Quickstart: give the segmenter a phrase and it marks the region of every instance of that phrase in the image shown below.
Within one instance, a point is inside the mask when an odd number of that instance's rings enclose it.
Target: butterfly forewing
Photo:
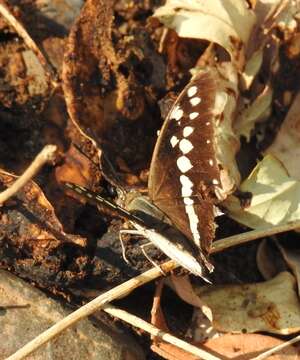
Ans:
[[[208,253],[214,236],[214,187],[220,184],[220,176],[214,146],[214,120],[213,111],[216,95],[216,85],[213,75],[207,71],[198,74],[183,90],[172,107],[165,121],[156,144],[150,169],[149,184],[149,194],[154,204],[162,210],[170,219],[176,227],[195,243],[200,252]]]

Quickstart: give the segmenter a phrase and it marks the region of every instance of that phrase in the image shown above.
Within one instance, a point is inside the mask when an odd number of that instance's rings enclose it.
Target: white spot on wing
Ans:
[[[189,118],[192,120],[199,116],[199,113],[197,112],[192,112],[191,114],[190,112]]]
[[[197,86],[193,85],[195,86],[191,86],[187,91],[187,95],[190,97],[193,97],[197,92]]]
[[[214,163],[212,159],[209,160],[209,165],[212,166],[214,165]]]
[[[193,127],[187,126],[183,129],[183,136],[186,137],[187,137],[193,133],[194,129]]]
[[[179,144],[179,147],[182,153],[185,154],[189,153],[194,147],[192,143],[188,140],[186,139],[182,139]]]
[[[171,120],[172,119],[175,119],[176,121],[180,120],[183,115],[183,111],[177,104],[174,109],[172,111],[170,115]]]
[[[181,175],[180,177],[180,181],[182,186],[181,191],[183,198],[184,196],[184,201],[190,196],[192,195],[192,191],[193,185],[192,181],[186,176],[185,175]]]
[[[190,161],[187,157],[183,155],[184,156],[180,156],[177,160],[177,166],[182,173],[184,173],[190,170],[193,166]]]
[[[214,185],[218,185],[219,183],[220,182],[216,179],[213,179],[212,182]]]
[[[190,101],[191,105],[194,106],[198,105],[201,101],[201,98],[197,97],[193,97],[195,98],[191,98]]]
[[[179,141],[179,140],[176,136],[172,136],[170,140],[171,146],[174,148],[177,144]]]
[[[206,140],[206,143],[209,144],[212,142],[210,140]]]

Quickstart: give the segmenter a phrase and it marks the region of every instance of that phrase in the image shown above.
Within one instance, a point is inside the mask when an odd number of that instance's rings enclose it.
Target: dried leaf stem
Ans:
[[[49,61],[48,62],[47,56],[38,46],[29,34],[23,25],[13,14],[9,9],[7,5],[4,0],[0,0],[0,13],[5,19],[15,30],[17,34],[21,37],[28,48],[32,50],[37,57],[44,68],[48,76],[50,81],[55,88],[58,86],[58,77],[55,69]]]
[[[219,360],[219,358],[213,355],[197,346],[197,347],[186,342],[168,333],[163,331],[149,323],[123,310],[117,308],[110,304],[108,304],[103,307],[103,310],[111,315],[124,321],[138,328],[142,329],[150,334],[178,347],[190,353],[199,357],[204,360]]]
[[[0,193],[0,206],[12,196],[14,195],[35,176],[46,163],[53,160],[57,149],[56,145],[46,145],[36,157],[30,165],[20,177],[18,177],[16,181],[7,189]]]
[[[125,296],[136,288],[161,276],[161,271],[155,267],[140,275],[125,282],[106,292],[67,316],[63,319],[39,335],[5,360],[20,360],[27,356],[60,333],[80,320],[90,315],[97,310],[99,310],[112,301]],[[230,247],[241,244],[263,237],[290,230],[295,229],[300,227],[300,221],[296,221],[287,224],[274,226],[267,229],[254,230],[245,233],[232,236],[215,242],[212,248],[212,253],[220,252]],[[179,266],[172,260],[160,265],[163,272],[168,273]]]
[[[296,220],[298,221],[293,221],[282,224],[277,225],[268,227],[269,228],[258,229],[239,234],[235,235],[219,240],[215,241],[212,246],[211,253],[220,252],[228,248],[239,245],[261,238],[266,237],[300,228],[300,220]]]

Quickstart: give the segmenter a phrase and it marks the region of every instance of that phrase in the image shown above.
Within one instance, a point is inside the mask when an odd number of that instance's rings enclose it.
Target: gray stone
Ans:
[[[66,316],[70,311],[63,307],[59,302],[49,298],[44,293],[28,284],[24,281],[6,271],[0,271],[0,327],[1,331],[0,352],[0,359],[4,359],[13,353],[46,329]],[[144,355],[141,349],[132,338],[119,332],[107,325],[97,323],[97,328],[90,320],[84,319],[58,336],[30,355],[26,359],[42,360],[49,359],[54,360],[58,359],[79,360],[91,359],[112,360],[140,360],[144,359]]]

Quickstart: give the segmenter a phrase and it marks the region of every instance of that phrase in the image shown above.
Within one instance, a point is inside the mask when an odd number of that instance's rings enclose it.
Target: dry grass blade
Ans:
[[[263,360],[269,358],[269,356],[284,349],[285,348],[295,343],[300,341],[300,334],[292,339],[287,341],[286,342],[275,347],[265,352],[254,358],[251,359],[253,360]]]
[[[0,193],[0,206],[12,196],[14,195],[34,177],[46,163],[54,159],[57,148],[55,145],[46,145],[36,157],[30,165],[20,177],[14,182],[12,186]]]
[[[121,309],[119,309],[109,304],[104,306],[103,310],[111,315],[120,319],[138,328],[142,329],[150,334],[178,347],[190,353],[199,357],[204,360],[215,360],[219,359],[219,358],[200,348],[190,344],[172,335],[161,330],[149,323]]]
[[[9,9],[4,0],[0,0],[0,13],[5,19],[15,30],[17,34],[21,37],[28,48],[32,50],[39,60],[48,75],[51,82],[54,87],[58,87],[57,75],[56,71],[52,65],[48,60],[47,57],[34,41],[29,34],[23,25],[12,13]]]
[[[161,276],[161,271],[156,267],[155,267],[138,276],[123,283],[101,295],[72,313],[39,335],[5,360],[20,360],[24,358],[59,334],[66,329],[82,319],[90,315],[97,310],[99,310],[112,301],[126,295],[138,287],[151,281]],[[288,224],[274,226],[267,229],[255,230],[216,241],[213,245],[212,249],[212,253],[223,251],[227,248],[254,240],[263,237],[290,230],[295,229],[300,227],[300,221],[296,221]],[[179,266],[172,260],[160,265],[161,269],[166,273],[171,271]]]

